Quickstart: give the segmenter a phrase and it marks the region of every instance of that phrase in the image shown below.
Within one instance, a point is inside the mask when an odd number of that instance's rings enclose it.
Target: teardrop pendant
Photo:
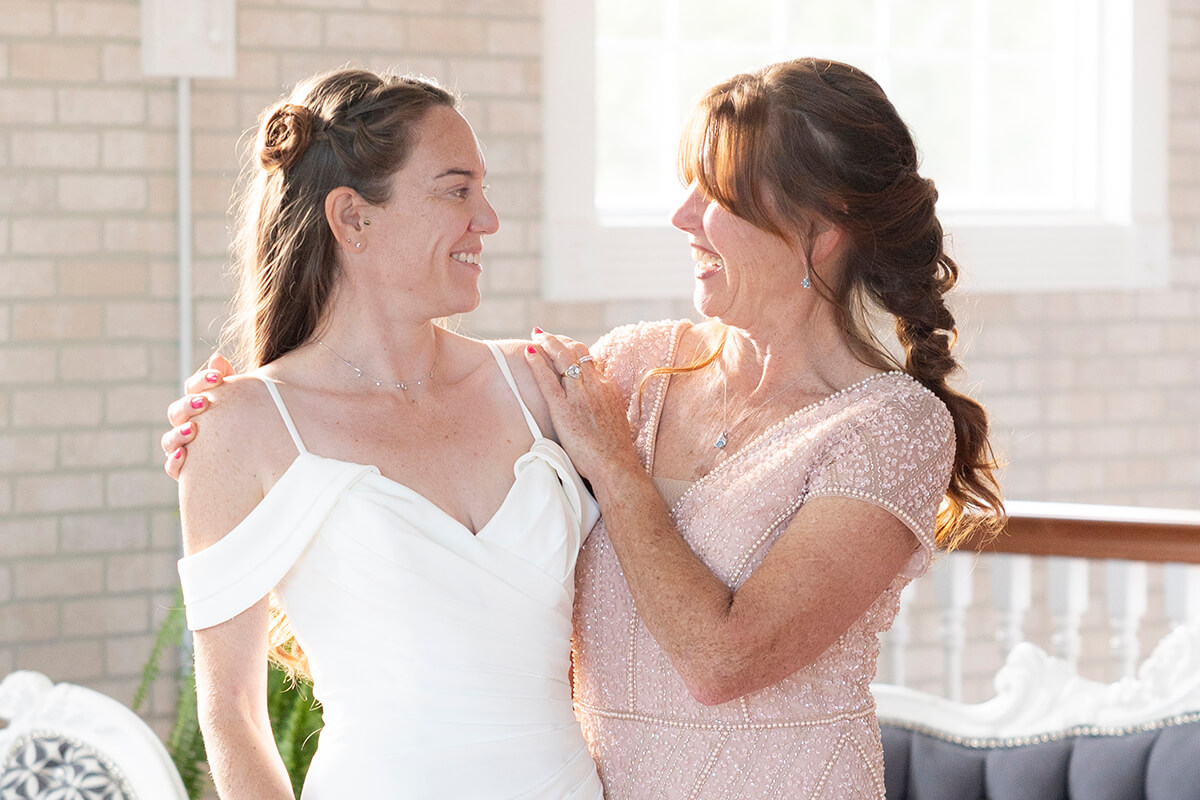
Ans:
[[[811,288],[811,283],[810,278],[807,273],[802,280],[801,286],[805,289]]]
[[[728,431],[722,432],[718,439],[714,443],[714,448],[721,449],[725,447],[727,443],[727,439]]]

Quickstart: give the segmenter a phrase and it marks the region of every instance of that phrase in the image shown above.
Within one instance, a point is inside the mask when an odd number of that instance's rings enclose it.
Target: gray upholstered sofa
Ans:
[[[983,704],[960,704],[898,687],[876,685],[875,691],[883,736],[887,800],[1200,800],[1200,626],[1181,627],[1163,639],[1135,678],[1108,685],[1080,679],[1065,664],[1029,644],[1018,645],[996,677],[997,697]]]

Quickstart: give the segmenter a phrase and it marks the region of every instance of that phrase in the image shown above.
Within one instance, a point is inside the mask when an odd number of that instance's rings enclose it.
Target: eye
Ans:
[[[461,186],[451,189],[449,193],[453,196],[459,199],[466,199],[471,196],[472,191],[472,187],[468,185],[466,186]],[[482,184],[479,188],[482,193],[486,195],[490,189],[490,184]]]

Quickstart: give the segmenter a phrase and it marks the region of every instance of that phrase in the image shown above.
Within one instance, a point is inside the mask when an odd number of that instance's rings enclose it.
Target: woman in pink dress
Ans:
[[[577,569],[575,629],[576,705],[609,798],[883,798],[882,751],[869,685],[875,673],[879,634],[891,626],[903,586],[926,569],[935,546],[950,545],[966,531],[965,508],[985,510],[991,526],[1002,516],[981,406],[947,386],[956,324],[942,297],[955,284],[958,268],[944,250],[933,184],[917,173],[917,154],[909,132],[877,84],[857,68],[805,58],[733,77],[702,98],[684,135],[678,166],[691,187],[671,221],[690,238],[695,266],[694,303],[705,322],[644,323],[612,331],[593,348],[534,331],[539,353],[528,352],[562,443],[597,495],[603,518],[585,544]],[[891,317],[904,360],[895,361],[867,326],[869,310]]]
[[[959,270],[944,250],[933,183],[919,175],[913,139],[879,86],[861,71],[840,63],[802,58],[737,76],[710,90],[698,106],[681,145],[680,168],[690,187],[673,220],[693,246],[695,306],[705,320],[643,323],[614,330],[592,348],[536,330],[526,356],[548,402],[560,440],[595,491],[604,517],[581,552],[577,574],[574,663],[576,706],[610,800],[669,798],[883,798],[882,749],[870,691],[881,634],[895,618],[901,588],[927,568],[934,547],[951,547],[973,524],[995,529],[1003,518],[983,408],[946,384],[954,370],[955,320],[943,301]],[[875,336],[868,316],[891,318],[902,357],[896,359]],[[191,439],[175,430],[163,438],[171,451]],[[192,410],[181,401],[172,408],[176,425]]]

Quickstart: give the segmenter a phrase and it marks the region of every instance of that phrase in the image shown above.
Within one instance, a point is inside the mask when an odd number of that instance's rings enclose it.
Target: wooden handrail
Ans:
[[[1095,559],[1121,559],[1152,562],[1176,562],[1200,564],[1200,511],[1059,503],[1007,501],[1009,520],[1005,531],[986,543],[968,540],[960,549],[1015,554],[1068,556]]]

